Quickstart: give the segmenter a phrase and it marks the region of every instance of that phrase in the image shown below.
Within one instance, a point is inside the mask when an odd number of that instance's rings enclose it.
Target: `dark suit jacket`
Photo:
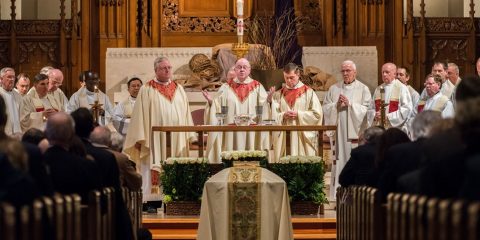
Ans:
[[[351,150],[351,157],[347,162],[339,176],[339,182],[342,187],[346,187],[352,185],[364,185],[371,186],[375,187],[378,179],[378,172],[375,168],[374,163],[376,152],[376,143],[368,143]]]
[[[50,175],[47,171],[47,166],[45,162],[44,158],[39,148],[35,145],[26,142],[22,142],[28,156],[29,168],[29,174],[33,179],[39,190],[40,195],[47,196],[53,196],[53,188],[52,181]]]
[[[114,155],[106,149],[94,146],[90,141],[86,139],[82,139],[88,154],[94,157],[95,161],[99,167],[102,179],[102,187],[112,187],[115,189],[116,218],[116,239],[133,239],[133,234],[131,222],[125,203],[124,203],[121,189],[120,180],[119,168]]]
[[[24,205],[31,204],[34,199],[38,196],[38,190],[32,179],[25,173],[13,167],[7,158],[3,153],[0,153],[0,202],[8,202],[16,207],[19,207]]]
[[[397,185],[397,181],[399,177],[407,173],[419,168],[420,164],[424,160],[423,145],[425,139],[421,138],[413,142],[409,142],[395,145],[389,148],[386,153],[383,168],[380,169],[380,177],[377,185],[379,190],[385,198],[390,192],[398,192]]]
[[[95,162],[82,158],[69,152],[65,149],[59,146],[52,146],[45,152],[44,156],[49,167],[54,189],[54,190],[63,194],[68,194],[77,193],[81,195],[83,201],[87,201],[88,192],[92,190],[100,188],[100,176],[98,168]]]

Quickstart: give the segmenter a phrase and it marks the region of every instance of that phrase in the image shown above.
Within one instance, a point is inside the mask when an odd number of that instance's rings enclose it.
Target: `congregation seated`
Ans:
[[[425,140],[429,135],[433,124],[443,119],[439,111],[425,110],[416,115],[411,126],[414,141],[395,145],[386,151],[384,162],[384,169],[381,175],[379,177],[378,188],[385,199],[389,192],[399,192],[397,185],[397,180],[403,175],[419,168],[424,158],[423,144]]]
[[[376,152],[377,144],[379,136],[385,131],[379,127],[371,127],[366,130],[361,138],[364,143],[356,148],[352,149],[350,158],[344,167],[339,176],[339,182],[342,187],[346,187],[352,185],[360,185],[375,186],[377,179],[374,175],[373,168],[374,170],[374,160]]]

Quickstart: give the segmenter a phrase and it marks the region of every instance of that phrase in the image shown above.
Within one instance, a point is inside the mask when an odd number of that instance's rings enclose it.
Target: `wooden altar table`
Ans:
[[[198,125],[194,126],[152,126],[152,132],[165,132],[166,134],[167,157],[172,157],[171,140],[171,132],[196,132],[198,136],[202,136],[206,133],[211,132],[246,132],[250,131],[261,132],[273,132],[282,131],[286,133],[286,141],[289,143],[291,131],[314,131],[318,132],[318,141],[317,156],[323,156],[323,135],[324,131],[336,131],[337,127],[332,125],[328,126],[320,125],[304,125],[300,126],[282,125],[253,125],[247,126],[225,125]],[[198,137],[199,150],[199,157],[203,157],[205,144],[203,137]],[[290,155],[290,147],[287,143],[286,155]],[[152,134],[152,146],[154,146],[154,134]]]

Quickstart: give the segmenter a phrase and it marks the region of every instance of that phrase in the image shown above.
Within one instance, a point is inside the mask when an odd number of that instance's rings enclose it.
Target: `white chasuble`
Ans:
[[[144,180],[142,185],[144,200],[161,200],[161,195],[159,189],[158,175],[152,175],[150,170],[160,171],[162,161],[166,160],[167,153],[166,144],[166,134],[159,132],[152,132],[152,126],[193,126],[193,122],[190,111],[189,103],[183,87],[171,81],[167,86],[152,80],[146,84],[142,86],[137,97],[133,110],[130,125],[128,129],[124,146],[124,152],[130,156],[133,161],[135,161]],[[188,142],[195,139],[195,133],[191,132],[172,132],[171,139],[172,157],[184,157],[188,156],[189,147]],[[141,148],[136,148],[137,142]],[[155,143],[151,143],[153,137]]]
[[[343,81],[331,86],[325,96],[323,104],[323,108],[325,119],[325,125],[333,125],[337,126],[337,132],[328,132],[329,137],[335,139],[335,145],[331,149],[335,149],[336,157],[336,162],[332,169],[332,174],[330,192],[330,200],[335,199],[336,195],[336,190],[339,185],[338,178],[343,168],[350,157],[350,153],[352,149],[358,146],[359,131],[366,115],[371,99],[371,95],[367,86],[358,80],[354,80],[351,84],[345,84]],[[345,107],[339,107],[337,104],[340,94],[344,95],[349,100],[349,105]]]
[[[25,95],[23,99],[22,104],[20,111],[20,118],[22,130],[24,132],[31,128],[36,128],[40,130],[44,130],[45,128],[46,119],[43,116],[43,112],[49,109],[53,109],[58,112],[59,111],[64,111],[63,105],[57,101],[52,94],[48,94],[42,98],[39,97],[36,91],[30,91]]]
[[[131,116],[133,111],[134,103],[135,105],[136,98],[129,96],[129,97],[116,105],[113,111],[113,124],[116,130],[123,135],[127,134],[128,127],[131,120]]]
[[[262,106],[266,103],[267,94],[263,86],[258,81],[254,80],[249,77],[244,82],[240,82],[236,79],[230,81],[221,86],[213,100],[211,105],[207,104],[205,108],[204,122],[208,125],[218,125],[218,120],[215,113],[221,112],[221,106],[227,106],[228,110],[224,124],[234,124],[234,117],[239,114],[256,115],[256,106]],[[207,145],[207,156],[210,163],[220,163],[221,159],[219,154],[223,151],[240,150],[258,150],[269,149],[268,133],[258,132],[227,132],[223,133],[217,132],[210,132],[208,136]],[[265,116],[266,111],[262,112]]]
[[[17,92],[12,90],[7,92],[3,87],[0,87],[0,95],[4,98],[6,106],[7,116],[7,121],[5,127],[5,133],[10,136],[17,133],[21,133],[20,118],[20,106],[22,103],[22,96]]]
[[[272,101],[272,116],[276,123],[282,125],[322,125],[323,111],[319,100],[315,92],[309,87],[300,82],[293,88],[289,88],[285,87],[274,93]],[[318,132],[314,131],[306,131],[298,132],[292,131],[290,138],[290,155],[295,156],[315,156],[318,143]],[[274,132],[272,135],[272,139],[274,151],[274,162],[278,162],[280,158],[286,154],[286,137],[284,132]],[[284,118],[284,114],[288,111],[296,111],[298,115],[296,119],[288,119]]]

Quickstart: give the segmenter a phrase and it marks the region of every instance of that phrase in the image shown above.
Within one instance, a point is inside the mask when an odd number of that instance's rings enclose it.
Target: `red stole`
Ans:
[[[390,100],[388,107],[388,113],[394,112],[398,110],[399,105],[399,101],[395,100]],[[375,102],[375,108],[377,112],[380,111],[381,107],[382,100],[380,99],[376,99]]]
[[[260,86],[260,83],[258,81],[254,80],[252,82],[245,84],[241,84],[237,83],[232,80],[231,80],[227,83],[236,95],[239,100],[243,103],[248,97],[250,93],[258,87]]]
[[[290,107],[291,108],[293,108],[297,99],[298,98],[304,94],[307,91],[308,87],[307,85],[304,85],[300,87],[295,89],[291,89],[285,88],[287,87],[282,88],[282,95],[285,100]]]
[[[150,80],[147,84],[158,91],[158,92],[170,101],[172,101],[175,94],[177,88],[177,84],[175,82],[171,81],[169,84],[165,85],[159,83],[154,80]]]

